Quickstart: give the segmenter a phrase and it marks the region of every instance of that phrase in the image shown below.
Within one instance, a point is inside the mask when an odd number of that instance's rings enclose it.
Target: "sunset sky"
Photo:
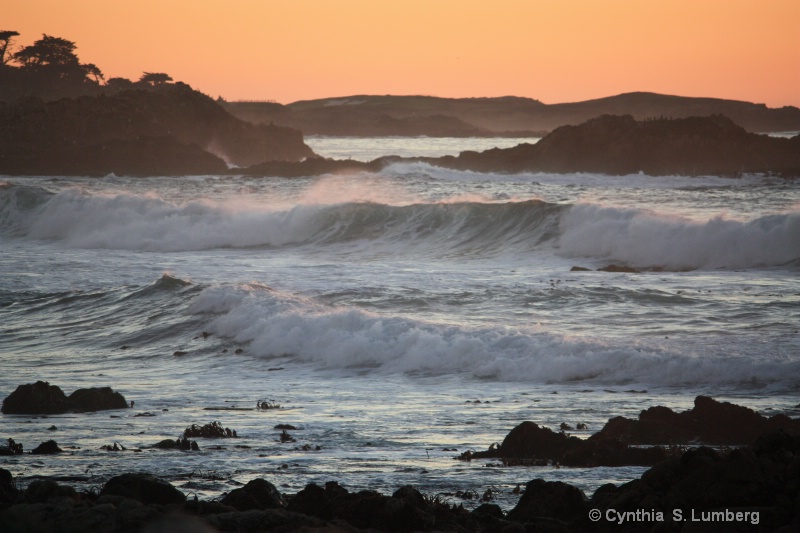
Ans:
[[[107,77],[138,79],[142,72],[164,72],[211,96],[229,99],[275,100],[284,103],[307,99],[358,94],[422,94],[449,97],[523,95],[549,103],[577,101],[636,91],[727,98],[764,103],[771,107],[800,104],[800,0],[190,0],[15,0],[4,6],[1,30],[17,30],[16,49],[48,34],[76,42],[80,61],[97,65]]]

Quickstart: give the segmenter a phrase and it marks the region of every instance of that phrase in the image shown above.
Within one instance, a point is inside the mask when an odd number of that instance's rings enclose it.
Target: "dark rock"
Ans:
[[[0,467],[0,504],[9,504],[16,501],[18,492],[12,476],[11,472]]]
[[[340,519],[357,528],[372,528],[384,531],[420,531],[430,528],[435,521],[435,516],[424,506],[424,502],[419,499],[412,488],[400,488],[396,497],[388,497],[372,491],[363,491],[352,494],[334,482],[328,482],[324,489],[315,484],[311,484],[291,498],[288,507],[289,511],[315,516],[324,520]]]
[[[406,485],[396,490],[392,495],[393,498],[399,499],[405,501],[414,507],[420,508],[424,508],[426,504],[424,497],[417,489],[410,485]]]
[[[575,487],[562,482],[547,481],[540,479],[535,479],[527,483],[525,492],[516,506],[506,515],[509,520],[520,522],[530,522],[541,517],[552,518],[568,522],[586,515],[589,509],[586,498],[583,492]]]
[[[194,424],[190,427],[186,428],[183,435],[184,439],[201,437],[206,438],[236,438],[236,432],[222,426],[218,421],[214,421],[214,422],[200,426]]]
[[[112,495],[121,496],[139,501],[147,505],[151,504],[164,505],[185,503],[186,498],[184,494],[167,482],[145,473],[128,473],[111,478],[103,487],[100,495]]]
[[[122,395],[114,391],[109,387],[101,387],[75,390],[68,398],[58,386],[51,385],[46,382],[38,381],[33,384],[21,385],[10,395],[3,402],[2,412],[6,414],[61,414],[71,411],[80,412],[127,408],[128,404]]]
[[[7,440],[7,446],[0,446],[0,456],[22,455],[23,451],[23,445],[20,443],[16,443],[12,437]]]
[[[800,433],[800,422],[780,414],[767,418],[748,408],[725,402],[719,402],[706,396],[698,396],[695,400],[694,408],[685,412],[677,413],[666,407],[655,406],[641,412],[638,420],[617,417],[610,419],[600,432],[590,437],[590,441],[594,439],[613,438],[629,444],[683,444],[698,443],[728,445],[753,444],[759,436],[773,429],[781,429]]]
[[[75,489],[71,487],[61,485],[54,481],[50,480],[37,480],[30,483],[30,484],[24,492],[24,499],[30,503],[45,503],[64,499],[69,500],[76,501],[80,500],[80,497]]]
[[[69,405],[72,410],[80,412],[90,412],[103,410],[120,409],[128,408],[129,404],[120,392],[115,392],[109,387],[97,387],[95,388],[79,389],[73,392],[68,398]]]
[[[235,508],[241,511],[254,510],[252,509],[260,510],[285,507],[286,503],[283,497],[276,487],[271,483],[263,479],[258,478],[250,481],[243,487],[233,490],[222,499],[221,503]]]
[[[583,267],[577,266],[572,266],[570,270],[571,272],[586,271],[591,271],[591,269]]]
[[[313,176],[332,173],[342,173],[378,171],[389,163],[382,158],[371,162],[364,162],[353,160],[337,160],[318,157],[298,161],[270,161],[251,166],[241,171],[242,173],[253,176],[288,177],[294,177]]]
[[[281,433],[279,437],[281,443],[294,442],[297,440],[293,437],[284,429]]]
[[[17,389],[4,399],[2,406],[2,413],[7,414],[61,414],[68,411],[69,405],[67,397],[58,386],[51,385],[47,382],[38,381],[33,384],[19,385]]]
[[[495,456],[510,459],[548,459],[559,458],[567,451],[581,445],[582,441],[576,437],[569,437],[562,433],[557,433],[547,428],[541,427],[531,421],[526,421],[513,428],[505,438],[499,447]]]
[[[615,438],[592,438],[585,440],[560,432],[556,433],[549,429],[541,427],[531,421],[526,421],[513,428],[499,446],[492,445],[486,452],[467,452],[459,457],[464,460],[494,458],[501,458],[507,464],[523,464],[544,465],[552,463],[578,467],[642,465],[647,467],[667,458],[667,453],[662,447],[642,448],[633,447]]]
[[[601,510],[634,511],[641,509],[662,511],[668,523],[673,519],[672,510],[679,510],[685,520],[709,510],[729,510],[733,512],[759,513],[757,518],[752,517],[740,522],[746,530],[772,531],[782,527],[795,531],[800,522],[800,510],[796,506],[800,490],[800,437],[781,430],[773,430],[762,436],[754,446],[723,452],[704,447],[689,450],[679,459],[675,458],[662,462],[645,472],[640,478],[617,487],[606,485],[597,490],[591,499],[590,506]],[[719,530],[732,530],[737,524],[729,523]]]
[[[61,453],[62,451],[54,440],[50,440],[45,442],[44,442],[31,451],[31,454],[40,455],[45,455]]]
[[[592,172],[616,175],[643,173],[650,175],[711,175],[736,176],[743,172],[770,172],[793,176],[800,175],[800,135],[790,139],[770,137],[748,132],[723,115],[637,121],[630,115],[605,115],[574,126],[561,126],[534,144],[521,144],[513,148],[488,150],[483,152],[464,151],[458,157],[448,156],[425,160],[433,164],[452,168],[485,172]]]
[[[199,451],[199,444],[195,441],[191,441],[187,438],[180,438],[175,440],[171,439],[165,439],[155,444],[154,447],[160,449],[178,449],[184,451]]]
[[[495,504],[487,503],[483,503],[472,511],[474,514],[478,514],[500,519],[504,518],[504,514],[502,510],[499,505]]]
[[[0,173],[9,174],[105,175],[112,172],[123,175],[173,175],[219,173],[227,172],[226,160],[235,165],[248,166],[271,160],[298,161],[316,155],[305,143],[299,131],[284,127],[252,124],[235,118],[210,98],[180,82],[146,90],[132,90],[106,95],[65,98],[50,102],[27,100],[23,103],[0,106],[0,116],[4,126],[0,133]]]
[[[609,439],[584,440],[582,445],[564,452],[559,462],[565,466],[582,467],[594,467],[601,466],[616,467],[636,465],[641,466],[649,466],[654,465],[668,458],[668,452],[661,446],[642,447],[634,447],[615,439]]]
[[[312,516],[289,512],[282,509],[270,509],[266,510],[254,510],[239,512],[231,512],[214,514],[207,517],[206,521],[217,531],[224,532],[280,532],[303,531],[328,531],[332,533],[340,532],[344,533],[353,530],[349,528],[326,527],[325,522]]]
[[[630,267],[611,264],[605,267],[597,269],[599,271],[615,273],[639,273],[640,271],[634,268]]]

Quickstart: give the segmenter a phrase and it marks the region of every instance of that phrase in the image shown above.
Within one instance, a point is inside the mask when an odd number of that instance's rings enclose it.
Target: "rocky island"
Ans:
[[[0,131],[0,173],[12,175],[77,175],[100,176],[111,174],[138,176],[164,176],[226,173],[230,166],[247,166],[268,161],[298,161],[314,155],[299,131],[280,126],[251,124],[233,117],[212,99],[181,82],[123,91],[111,94],[90,95],[46,101],[35,97],[23,98],[11,103],[0,103],[0,116],[4,126]]]
[[[507,149],[494,149],[481,152],[462,152],[458,157],[444,157],[429,161],[433,164],[450,168],[486,172],[589,172],[616,175],[643,173],[650,175],[710,175],[735,176],[744,173],[772,173],[795,176],[800,175],[800,137],[778,138],[748,132],[723,115],[674,119],[663,118],[637,121],[630,115],[605,115],[576,126],[561,126],[535,144],[523,144]]]
[[[299,163],[272,162],[254,166],[242,172],[251,175],[293,176],[350,171],[377,171],[390,164],[400,162],[422,162],[437,166],[459,170],[500,173],[549,172],[557,173],[588,172],[615,175],[643,174],[652,175],[713,175],[735,177],[745,173],[764,173],[790,177],[800,176],[800,136],[781,138],[748,132],[728,118],[720,115],[674,119],[663,118],[639,121],[628,115],[605,115],[576,126],[561,126],[534,144],[521,144],[511,148],[497,148],[481,152],[465,151],[456,156],[432,158],[402,158],[390,156],[367,162],[321,159]]]

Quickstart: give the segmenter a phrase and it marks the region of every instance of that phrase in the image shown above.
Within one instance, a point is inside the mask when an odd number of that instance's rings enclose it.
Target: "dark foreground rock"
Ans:
[[[180,504],[186,501],[185,495],[170,484],[146,473],[129,473],[114,477],[107,482],[101,492],[101,496],[106,495],[120,496],[138,501],[144,504],[154,504],[159,505]]]
[[[33,384],[20,385],[7,397],[3,400],[1,412],[5,414],[62,414],[68,412],[86,412],[103,410],[128,408],[128,404],[123,396],[109,387],[101,387],[75,390],[68,398],[59,387],[42,381],[38,381]]]
[[[82,493],[50,480],[37,480],[21,491],[8,471],[0,468],[0,531],[74,532],[91,531],[125,532],[156,531],[234,531],[242,533],[268,531],[370,531],[521,532],[528,531],[567,532],[600,531],[618,532],[741,531],[800,531],[800,437],[776,429],[761,436],[752,446],[723,452],[704,447],[690,449],[680,457],[668,458],[646,471],[640,478],[618,486],[608,484],[600,487],[591,497],[563,482],[534,479],[528,482],[517,504],[506,513],[494,504],[484,503],[472,511],[424,495],[410,485],[402,487],[389,496],[372,491],[351,492],[334,481],[321,486],[310,484],[293,496],[281,494],[274,485],[263,479],[253,480],[216,501],[186,500],[185,495],[168,483],[148,474],[123,474],[108,481],[99,493]]]
[[[701,444],[727,446],[752,445],[761,435],[774,430],[784,430],[800,436],[800,421],[781,414],[765,417],[749,408],[698,395],[693,408],[679,414],[664,406],[651,407],[641,412],[638,420],[619,417],[611,418],[601,431],[584,440],[563,432],[556,432],[529,421],[523,422],[511,430],[500,445],[494,444],[485,451],[463,453],[459,458],[463,460],[484,459],[500,459],[507,465],[529,464],[534,465],[556,464],[582,467],[635,465],[650,466],[682,453],[680,446]]]

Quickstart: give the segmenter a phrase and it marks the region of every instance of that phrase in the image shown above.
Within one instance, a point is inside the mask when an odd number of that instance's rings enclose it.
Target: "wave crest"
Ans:
[[[249,345],[248,354],[272,359],[286,357],[294,361],[332,369],[370,369],[376,372],[441,375],[464,373],[482,379],[546,383],[585,382],[603,384],[622,384],[637,383],[666,386],[696,384],[733,385],[741,383],[783,383],[794,379],[790,386],[798,386],[796,375],[800,377],[800,361],[795,357],[786,358],[777,353],[772,360],[755,361],[749,354],[737,355],[705,344],[706,352],[693,355],[643,343],[591,338],[573,338],[556,334],[500,328],[473,328],[432,323],[398,316],[384,316],[346,307],[330,307],[307,298],[261,287],[206,288],[191,305],[190,312],[215,314],[208,329],[219,335]]]

